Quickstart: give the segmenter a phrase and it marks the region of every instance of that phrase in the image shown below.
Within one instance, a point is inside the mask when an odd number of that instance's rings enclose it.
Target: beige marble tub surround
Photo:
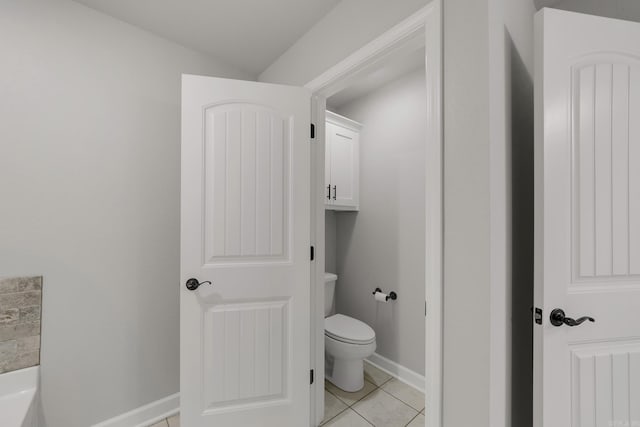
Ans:
[[[0,277],[0,373],[2,373],[38,365],[40,357],[41,305],[42,297],[42,276],[31,276],[29,277]]]

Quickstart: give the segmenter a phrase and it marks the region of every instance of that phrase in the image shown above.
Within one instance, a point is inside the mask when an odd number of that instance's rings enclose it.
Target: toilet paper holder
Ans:
[[[396,293],[392,291],[386,297],[387,302],[389,299],[394,300],[398,299],[397,298],[397,294]],[[378,292],[382,292],[382,290],[378,287],[377,287],[372,294],[374,295]]]

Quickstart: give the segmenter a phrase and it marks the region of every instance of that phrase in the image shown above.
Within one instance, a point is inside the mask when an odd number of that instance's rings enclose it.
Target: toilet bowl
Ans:
[[[376,339],[374,330],[364,322],[345,315],[339,314],[330,315],[333,303],[333,299],[337,277],[335,274],[325,273],[325,378],[341,389],[350,392],[358,391],[364,387],[364,359],[373,354],[376,348]]]
[[[364,369],[363,360],[373,354],[376,348],[375,333],[368,325],[356,319],[340,314],[336,314],[325,319],[325,351],[327,363],[325,375],[328,380],[341,389],[350,392],[358,391],[364,387]]]

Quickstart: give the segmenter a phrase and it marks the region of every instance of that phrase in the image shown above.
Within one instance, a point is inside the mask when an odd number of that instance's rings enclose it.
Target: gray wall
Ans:
[[[532,326],[530,309],[533,299],[533,82],[533,18],[536,8],[533,0],[444,0],[445,121],[445,339],[444,362],[445,389],[444,420],[447,426],[468,425],[525,427],[531,425],[532,373]],[[460,401],[473,403],[463,411],[458,410]]]
[[[469,426],[484,427],[500,427],[490,419],[490,404],[493,398],[491,360],[492,355],[491,328],[491,215],[489,111],[489,75],[488,0],[444,0],[443,20],[444,24],[444,269],[444,349],[443,424],[447,427]]]
[[[325,213],[325,271],[335,273],[337,272],[337,262],[336,255],[337,249],[336,245],[337,235],[337,217],[339,214],[334,211],[326,210]]]
[[[360,142],[360,211],[356,213],[336,212],[336,259],[338,279],[336,290],[336,303],[337,311],[363,321],[376,330],[377,353],[424,376],[425,358],[425,329],[424,308],[425,286],[425,189],[426,91],[425,70],[421,69],[410,73],[387,85],[338,109],[338,113],[363,124]],[[386,292],[395,291],[398,295],[398,301],[384,304],[375,302],[371,294],[377,286]]]
[[[42,397],[48,426],[86,427],[179,391],[179,241],[180,77],[182,72],[251,78],[210,59],[70,1],[52,0],[0,1],[0,119],[0,276],[42,275],[44,279],[42,343]]]

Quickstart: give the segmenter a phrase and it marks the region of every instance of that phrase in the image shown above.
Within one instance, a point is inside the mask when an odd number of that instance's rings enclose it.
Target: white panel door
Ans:
[[[310,134],[310,93],[303,88],[185,75],[182,82],[181,282],[181,420],[184,427],[301,426],[309,424],[309,342],[310,261],[309,256],[310,224]],[[192,277],[204,283],[194,290],[187,289],[186,282]]]
[[[535,306],[543,311],[534,324],[534,424],[539,427],[623,427],[640,426],[640,24],[544,8],[536,17],[535,132]],[[593,317],[574,327],[569,318],[578,319],[584,316]],[[564,323],[560,313],[552,314],[555,309],[562,309],[566,315]]]
[[[330,146],[330,157],[331,177],[330,182],[332,193],[331,197],[333,205],[344,206],[357,207],[359,203],[358,196],[358,178],[357,174],[359,161],[358,156],[359,133],[349,129],[327,122],[326,127],[327,136]]]

